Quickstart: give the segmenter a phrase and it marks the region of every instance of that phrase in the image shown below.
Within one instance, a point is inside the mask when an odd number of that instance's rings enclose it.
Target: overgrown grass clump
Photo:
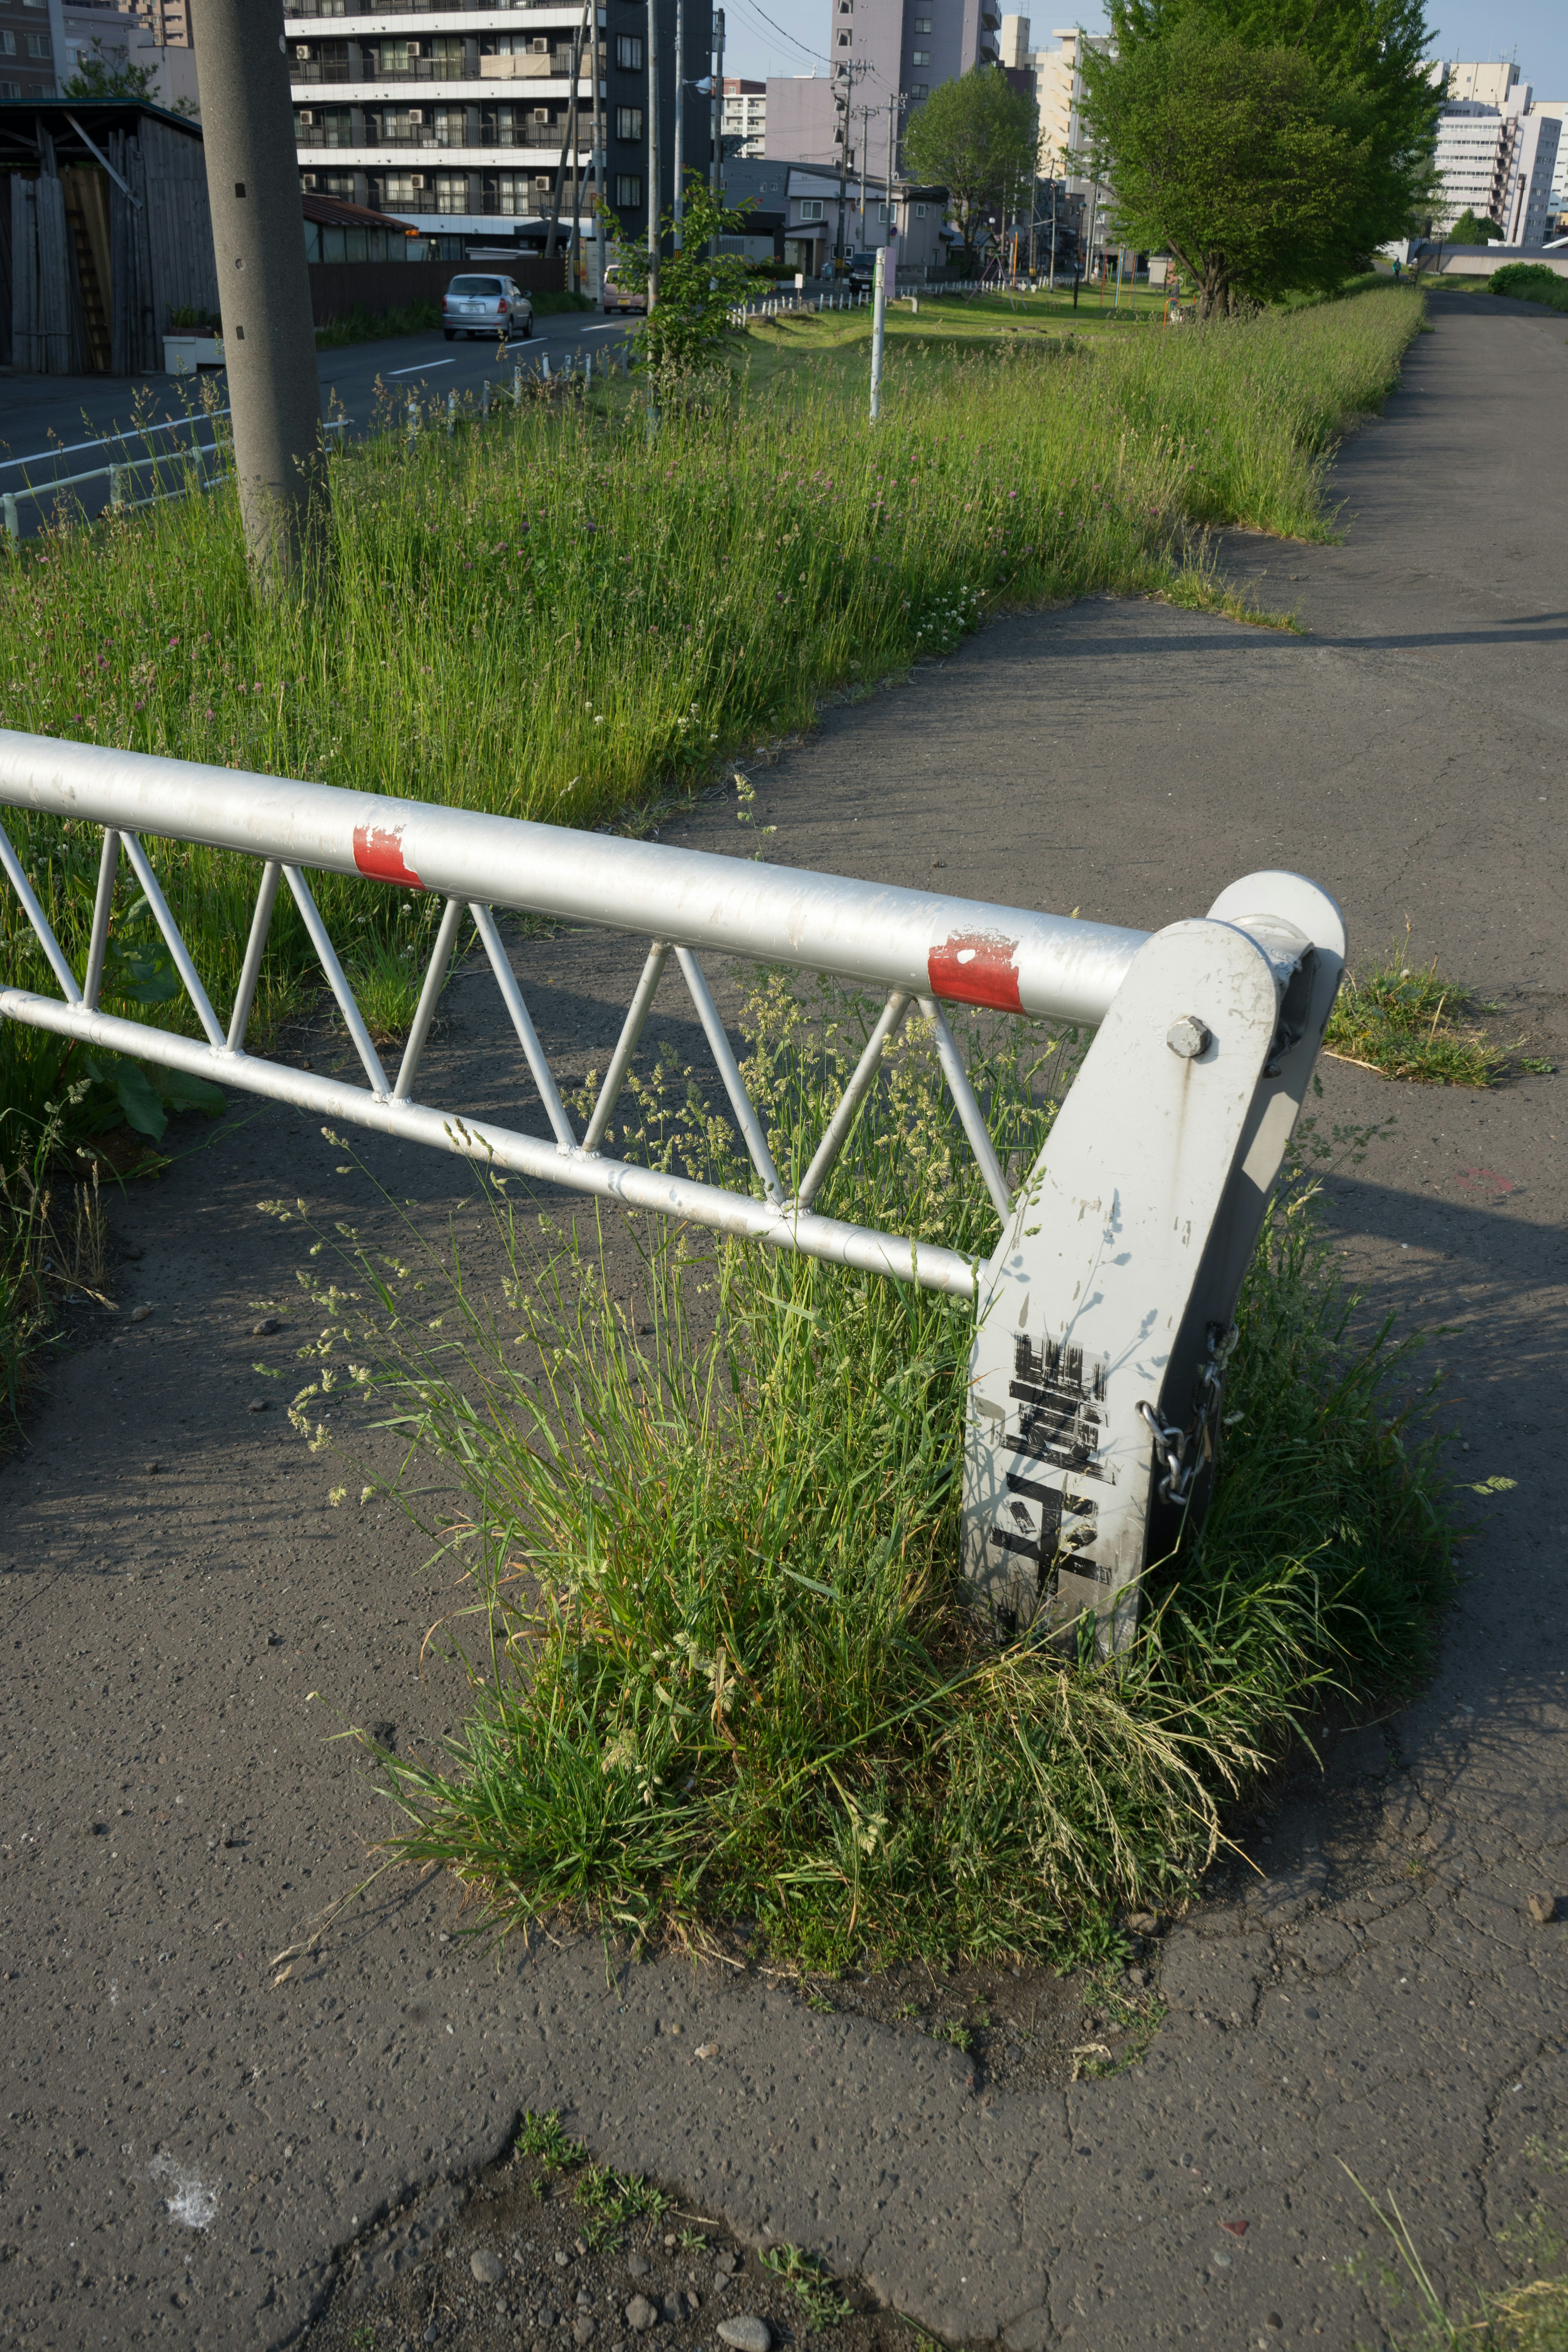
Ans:
[[[1278,1213],[1246,1287],[1222,1480],[1205,1530],[1149,1579],[1142,1631],[1121,1655],[988,1644],[973,1623],[956,1572],[958,1483],[972,1312],[957,1302],[757,1248],[653,1241],[640,1297],[619,1297],[601,1255],[564,1240],[542,1272],[501,1193],[492,1192],[506,1306],[494,1316],[455,1278],[433,1338],[431,1273],[340,1244],[351,1270],[319,1289],[328,1333],[366,1395],[412,1444],[418,1484],[457,1496],[442,1542],[472,1583],[443,1638],[473,1630],[469,1718],[438,1758],[381,1758],[410,1826],[392,1843],[408,1862],[448,1865],[491,1922],[510,1927],[562,1916],[643,1939],[703,1937],[742,1922],[778,1955],[819,1970],[902,1957],[1095,1956],[1111,1947],[1118,1906],[1165,1904],[1189,1889],[1219,1847],[1223,1814],[1337,1692],[1352,1703],[1403,1688],[1421,1668],[1450,1562],[1431,1446],[1406,1434],[1407,1362],[1385,1334],[1363,1346],[1305,1209]],[[948,1110],[927,1037],[901,1039],[822,1201],[826,1213],[989,1251],[997,1223]],[[854,1005],[805,1005],[772,982],[752,999],[750,1076],[781,1170],[796,1172],[857,1051],[864,1022]],[[1015,1182],[1035,1159],[1077,1054],[1071,1038],[1029,1048],[973,1039],[969,1064]],[[728,1125],[658,1071],[642,1082],[616,1152],[748,1181]],[[331,1367],[295,1402],[300,1425],[311,1425]]]
[[[502,403],[447,439],[437,404],[409,456],[399,394],[389,431],[333,458],[331,560],[316,593],[268,602],[252,593],[232,491],[189,498],[7,551],[0,562],[0,723],[10,728],[574,824],[589,824],[811,718],[822,693],[951,648],[997,607],[1110,589],[1224,603],[1192,532],[1206,522],[1238,521],[1321,536],[1323,467],[1346,421],[1384,397],[1422,311],[1418,295],[1391,290],[1348,304],[1090,352],[1064,343],[944,357],[907,340],[891,355],[883,425],[865,424],[864,346],[774,368],[759,342],[754,373],[707,410],[668,414],[651,445],[640,400],[601,389],[589,401]],[[256,868],[228,854],[158,842],[149,850],[216,1006],[226,1013],[242,961]],[[411,966],[439,909],[416,894],[323,876],[322,908],[351,975],[390,974],[407,1019]],[[96,828],[11,811],[5,819],[69,955],[84,962],[100,849]],[[128,895],[116,922],[105,1009],[133,1013],[171,975],[147,910]],[[321,982],[296,908],[279,901],[257,1003],[261,1028],[299,1008]],[[0,1096],[38,1113],[60,1075],[53,1047],[11,1032],[0,1043]],[[0,961],[16,985],[54,987],[13,896],[0,891]],[[190,1020],[174,987],[164,1019]]]
[[[1358,977],[1346,973],[1325,1034],[1325,1051],[1393,1078],[1426,1084],[1487,1087],[1501,1084],[1511,1067],[1510,1051],[1494,1044],[1477,1024],[1476,1014],[1499,1008],[1479,1004],[1472,992],[1440,974],[1435,961],[1423,967],[1408,961],[1408,941],[1403,953],[1397,946],[1373,968]]]

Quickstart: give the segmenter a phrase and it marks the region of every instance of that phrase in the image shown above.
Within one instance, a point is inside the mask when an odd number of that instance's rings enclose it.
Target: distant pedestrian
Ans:
[[[1395,284],[1401,280],[1403,266],[1399,258],[1395,257],[1393,263],[1393,274]]]

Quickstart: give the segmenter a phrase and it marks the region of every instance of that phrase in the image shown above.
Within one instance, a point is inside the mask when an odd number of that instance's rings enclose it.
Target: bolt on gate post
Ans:
[[[998,1634],[1071,1633],[1088,1616],[1105,1650],[1131,1637],[1143,1567],[1169,1551],[1184,1518],[1204,1509],[1220,1435],[1238,1293],[1332,1007],[1346,946],[1340,911],[1321,889],[1288,872],[1256,873],[1228,887],[1204,916],[1153,933],[347,790],[0,730],[0,803],[103,828],[103,858],[79,982],[4,825],[0,860],[61,993],[0,985],[0,1015],[529,1179],[944,1294],[975,1307],[963,1458],[962,1545],[968,1585]],[[956,1120],[1001,1222],[990,1258],[825,1214],[816,1203],[875,1085],[883,1051],[908,1018],[925,1022]],[[882,999],[861,1055],[802,1173],[785,1182],[702,970],[708,954],[833,977]],[[590,1120],[575,1133],[494,918],[499,908],[641,938],[647,952]],[[754,1172],[747,1192],[610,1157],[601,1149],[658,991],[679,980]],[[447,902],[396,1078],[384,1068],[310,886],[311,869],[440,895]],[[944,1009],[957,1005],[980,1020],[1064,1021],[1095,1033],[1033,1168],[1009,1171],[1000,1160]],[[535,1131],[415,1097],[428,1024],[462,928],[469,921],[521,1055],[516,1072]],[[246,1034],[280,886],[296,903],[367,1083],[302,1070],[247,1049]],[[145,850],[143,835],[208,845],[258,863],[257,912],[226,1027],[205,991]],[[205,1041],[107,1013],[98,1003],[121,856],[165,940]]]
[[[282,11],[258,0],[190,0],[241,513],[252,570],[264,585],[279,589],[297,575],[321,519],[320,508],[327,494],[315,333],[300,215],[299,173]]]

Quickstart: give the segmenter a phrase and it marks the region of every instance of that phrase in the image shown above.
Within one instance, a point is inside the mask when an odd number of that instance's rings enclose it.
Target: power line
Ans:
[[[818,62],[831,64],[831,58],[813,50],[769,16],[755,4],[755,0],[742,0],[742,5],[748,6],[750,11],[802,54]]]

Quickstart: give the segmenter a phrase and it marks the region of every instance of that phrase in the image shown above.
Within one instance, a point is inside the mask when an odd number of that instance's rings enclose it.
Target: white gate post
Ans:
[[[1000,1633],[1065,1630],[1090,1612],[1102,1651],[1131,1638],[1142,1566],[1167,1549],[1215,1441],[1237,1297],[1332,1002],[1343,957],[1343,929],[1331,899],[1292,876],[1258,876],[1231,887],[1207,919],[1175,922],[1142,946],[1088,1052],[981,1283],[965,1451],[962,1555],[967,1582]],[[1233,925],[1267,925],[1267,944]]]

